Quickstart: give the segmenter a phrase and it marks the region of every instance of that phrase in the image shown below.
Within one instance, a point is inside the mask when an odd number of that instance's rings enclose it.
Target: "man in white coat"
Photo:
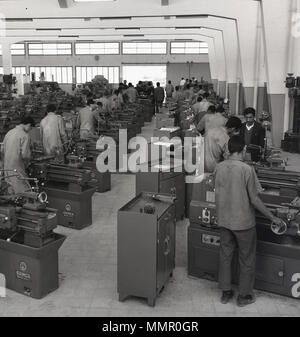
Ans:
[[[64,122],[61,116],[56,114],[56,106],[53,104],[49,104],[47,107],[47,116],[41,121],[40,126],[41,137],[45,154],[48,155],[62,156],[64,152],[64,145],[67,141],[67,137],[65,129]]]
[[[11,186],[14,194],[21,193],[28,191],[32,191],[28,182],[19,178],[27,178],[26,167],[28,164],[31,157],[30,142],[29,133],[30,129],[36,125],[32,117],[27,117],[22,119],[21,124],[17,125],[14,129],[10,130],[6,135],[3,142],[4,162],[4,170],[16,170],[15,177],[13,172],[6,172],[6,180]]]

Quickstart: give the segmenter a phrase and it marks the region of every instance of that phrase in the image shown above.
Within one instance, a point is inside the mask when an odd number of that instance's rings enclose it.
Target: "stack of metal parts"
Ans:
[[[255,288],[291,297],[300,298],[299,292],[295,291],[296,280],[295,275],[299,272],[300,250],[300,205],[299,200],[292,196],[300,192],[300,186],[294,176],[286,172],[268,170],[268,172],[260,172],[259,180],[266,189],[261,195],[263,202],[275,215],[283,219],[282,227],[277,227],[257,212],[256,216],[258,241],[257,246]],[[190,205],[190,225],[188,229],[188,273],[193,276],[218,281],[218,273],[220,236],[216,212],[214,182],[211,176],[207,176],[201,183],[194,185],[192,201]],[[238,257],[236,253],[233,259],[233,282],[237,283],[238,269]],[[277,181],[280,185],[280,193],[272,191],[277,187]]]

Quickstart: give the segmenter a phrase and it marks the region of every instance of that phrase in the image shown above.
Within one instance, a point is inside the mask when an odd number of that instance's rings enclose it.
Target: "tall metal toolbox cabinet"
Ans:
[[[157,297],[171,276],[175,267],[175,208],[173,200],[170,196],[160,196],[163,200],[157,200],[152,198],[153,194],[149,193],[142,193],[135,198],[118,211],[118,231],[117,235],[118,241],[118,250],[117,254],[118,258],[118,286],[119,300],[123,301],[129,296],[134,296],[147,298],[149,306],[154,306]],[[153,214],[145,213],[145,207],[150,204],[154,210]]]
[[[136,172],[136,195],[138,195],[142,192],[150,192],[172,194],[176,194],[176,199],[177,199],[175,203],[176,207],[176,220],[183,219],[185,215],[185,177],[184,172],[175,172],[172,166],[170,172],[167,172],[162,169],[159,169],[159,172],[152,172],[152,168],[149,169],[149,172]]]

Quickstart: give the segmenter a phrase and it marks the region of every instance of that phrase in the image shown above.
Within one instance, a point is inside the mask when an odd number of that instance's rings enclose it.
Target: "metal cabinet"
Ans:
[[[123,301],[129,296],[134,296],[147,298],[149,306],[154,306],[157,297],[162,290],[169,279],[172,275],[175,264],[175,209],[174,202],[170,201],[164,201],[154,200],[151,193],[142,193],[118,211],[118,217],[118,286],[119,300]],[[154,211],[153,215],[145,212],[145,208],[151,204]]]
[[[136,173],[136,195],[142,192],[150,192],[172,194],[176,194],[177,199],[175,203],[176,209],[176,220],[183,219],[185,214],[185,177],[183,172],[165,172],[161,171],[157,172],[152,172],[151,168],[149,168],[149,172],[140,172]]]

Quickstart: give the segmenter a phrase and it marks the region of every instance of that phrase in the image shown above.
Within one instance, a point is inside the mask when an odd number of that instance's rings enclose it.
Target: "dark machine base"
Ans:
[[[0,238],[0,273],[4,275],[6,280],[6,287],[9,289],[36,299],[40,299],[44,297],[49,293],[57,289],[59,285],[58,278],[58,251],[66,238],[64,235],[55,234],[55,240],[48,244],[40,248],[35,248],[27,246],[21,243],[13,242],[14,241],[9,242]]]
[[[49,206],[58,210],[57,217],[58,215],[58,223],[59,225],[75,229],[82,229],[91,225],[92,223],[92,196],[95,192],[95,188],[90,188],[86,189],[81,192],[72,192],[70,191],[52,187],[46,187],[44,191],[48,194]]]
[[[101,173],[97,170],[96,163],[94,162],[88,162],[88,161],[84,163],[84,168],[88,169],[92,171],[92,178],[97,180],[97,183],[96,188],[97,186],[96,192],[101,193],[103,193],[111,190],[111,173],[109,172]]]
[[[262,241],[263,237],[258,233],[255,289],[261,290],[299,299],[300,299],[300,246],[294,245],[292,241],[287,243]],[[199,226],[191,224],[188,229],[188,274],[191,276],[202,278],[214,281],[218,281],[219,250],[220,238],[218,229],[207,229]],[[238,268],[237,259],[235,255],[232,266],[233,274],[236,278]],[[237,279],[233,279],[233,283],[238,284]]]

